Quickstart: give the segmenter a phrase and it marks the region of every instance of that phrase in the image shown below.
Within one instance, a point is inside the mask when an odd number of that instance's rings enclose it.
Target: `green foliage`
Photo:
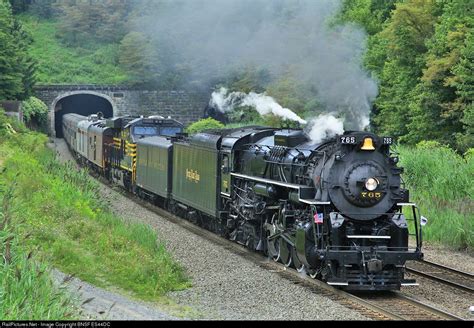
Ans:
[[[290,73],[279,78],[267,86],[266,92],[269,96],[273,97],[282,107],[290,109],[300,116],[303,117],[313,117],[323,112],[326,109],[319,103],[318,99],[313,90],[309,90],[307,85],[304,84],[292,77]]]
[[[247,106],[241,106],[236,108],[232,111],[226,114],[229,122],[229,124],[238,124],[239,126],[250,125],[263,125],[265,120],[253,107]]]
[[[206,118],[193,123],[189,126],[187,127],[186,132],[190,134],[193,134],[201,132],[207,130],[217,129],[221,129],[225,127],[222,123],[214,119],[210,118]]]
[[[22,102],[22,106],[23,116],[26,123],[29,123],[33,121],[44,127],[47,123],[48,107],[39,99],[35,97],[31,97],[26,100]]]
[[[240,74],[235,73],[225,84],[230,91],[265,93],[276,100],[279,105],[290,109],[301,117],[312,117],[324,111],[324,107],[319,102],[315,94],[314,90],[310,90],[308,86],[295,79],[290,72],[280,77],[271,79],[269,73],[264,70],[253,69],[249,67]],[[273,115],[265,115],[263,118],[253,107],[245,106],[241,106],[226,114],[229,121],[229,126],[263,125],[277,127],[284,125],[293,124]]]
[[[57,1],[55,0],[35,0],[29,5],[28,9],[28,13],[32,15],[36,16],[40,18],[47,19],[53,18],[53,16],[58,15],[60,11],[59,7],[57,5]]]
[[[400,137],[400,142],[413,144],[425,139],[433,139],[456,148],[461,153],[473,146],[471,108],[474,98],[473,62],[474,54],[472,30],[474,23],[472,15],[474,4],[471,0],[448,2],[438,2],[430,0],[409,0],[397,3],[389,18],[380,26],[381,30],[369,38],[369,49],[365,58],[366,67],[378,76],[380,83],[380,93],[375,103],[373,125],[379,133],[388,134]],[[350,4],[348,8],[356,7],[353,16],[351,11],[344,17],[363,23],[358,14],[363,8],[367,8],[367,1],[357,0],[366,5],[361,7]]]
[[[37,76],[38,82],[48,84],[76,83],[79,84],[118,84],[125,83],[128,77],[126,73],[118,66],[119,49],[118,44],[108,44],[100,45],[95,48],[90,45],[83,48],[68,48],[61,44],[55,37],[58,27],[58,23],[54,21],[39,20],[30,16],[20,16],[25,27],[31,34],[34,40],[30,54],[39,62]]]
[[[0,106],[0,137],[4,137],[17,134],[18,133],[25,133],[27,130],[23,123],[16,119],[10,118],[6,116],[2,108]],[[0,138],[0,144],[1,142],[3,138]],[[2,158],[2,156],[0,156],[0,161]]]
[[[457,154],[451,149],[435,141],[425,141],[418,144],[416,148],[410,147],[399,147],[401,165],[406,168],[403,177],[410,192],[412,200],[416,202],[420,208],[422,214],[429,219],[428,225],[424,227],[424,239],[438,242],[461,249],[474,249],[474,185],[472,181],[472,175],[474,171],[474,162],[473,149],[464,157]]]
[[[154,47],[149,42],[142,33],[136,32],[130,32],[124,37],[120,43],[119,54],[119,62],[120,64],[128,74],[130,78],[128,82],[132,84],[147,85],[158,79],[159,75],[159,60]]]
[[[185,288],[188,284],[181,267],[174,261],[166,250],[164,244],[158,241],[156,234],[149,226],[127,222],[113,215],[101,199],[97,197],[99,185],[84,170],[78,171],[74,164],[62,165],[56,161],[52,152],[44,146],[46,136],[33,133],[28,133],[15,138],[11,138],[0,146],[0,153],[8,154],[3,165],[8,169],[0,178],[4,183],[11,183],[14,178],[17,182],[16,197],[12,200],[13,222],[24,222],[19,229],[20,236],[31,235],[23,244],[29,249],[39,248],[37,257],[67,273],[102,287],[114,286],[126,290],[143,299],[157,300],[168,291]]]
[[[363,26],[369,35],[373,35],[381,31],[383,22],[390,16],[390,11],[395,9],[395,4],[398,0],[344,0],[341,11],[337,14],[334,20],[336,24],[340,22],[353,22]]]
[[[14,14],[18,14],[27,11],[32,1],[33,0],[9,0],[10,5],[11,5],[12,11]]]
[[[458,148],[461,152],[474,145],[461,135],[466,135],[462,119],[469,119],[469,114],[464,117],[464,113],[471,107],[474,100],[474,93],[468,91],[473,89],[472,69],[474,53],[472,46],[472,30],[474,23],[472,12],[474,4],[471,0],[446,3],[443,8],[443,12],[437,25],[433,37],[427,42],[428,48],[426,55],[426,67],[416,90],[417,96],[413,97],[412,104],[413,109],[411,122],[408,126],[409,132],[404,140],[415,142],[424,138],[429,137]],[[469,126],[469,120],[466,125]]]
[[[252,92],[260,93],[265,91],[265,87],[268,85],[271,80],[270,76],[268,71],[264,69],[260,69],[257,67],[249,66],[237,71],[232,72],[225,79],[224,83],[230,91],[238,91],[247,93]]]
[[[4,110],[1,106],[0,108],[0,137],[4,137],[8,132],[9,134],[9,128],[8,130],[7,124],[9,124],[9,122],[5,114],[4,115]],[[4,138],[0,138],[0,140],[2,139]]]
[[[101,1],[63,1],[60,5],[60,15],[58,15],[60,19],[60,28],[57,35],[68,45],[77,46],[85,44],[98,43],[106,42],[105,43],[117,42],[126,34],[126,17],[130,8],[131,4],[124,1],[105,0]]]
[[[24,30],[21,25],[12,14],[11,8],[9,2],[5,0],[0,0],[0,99],[25,99],[31,94],[33,86],[35,82],[35,63],[32,59],[28,51],[31,40],[29,36]]]
[[[379,67],[380,92],[376,102],[377,111],[374,120],[375,125],[380,133],[392,135],[397,137],[408,133],[406,119],[410,112],[410,103],[406,101],[417,95],[414,91],[420,77],[425,63],[424,55],[427,50],[425,43],[432,35],[434,30],[433,23],[438,9],[433,1],[417,0],[413,0],[405,2],[398,3],[385,27],[374,40],[371,51],[378,53],[369,57],[377,61],[371,66],[384,65],[381,69]]]

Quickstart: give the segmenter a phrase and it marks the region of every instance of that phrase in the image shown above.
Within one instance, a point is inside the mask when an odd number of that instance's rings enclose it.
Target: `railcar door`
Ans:
[[[231,175],[230,175],[232,167],[231,162],[231,156],[230,152],[221,152],[221,194],[225,195],[226,196],[230,196],[230,189]]]

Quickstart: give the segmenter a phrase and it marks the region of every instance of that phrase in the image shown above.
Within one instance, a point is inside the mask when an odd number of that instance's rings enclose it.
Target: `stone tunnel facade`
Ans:
[[[70,96],[85,94],[94,95],[106,99],[111,104],[114,116],[129,115],[161,115],[166,117],[170,116],[186,125],[186,126],[202,118],[204,113],[204,110],[209,101],[210,95],[196,92],[184,91],[144,90],[120,86],[96,85],[44,85],[35,87],[35,95],[45,103],[49,108],[49,114],[48,116],[51,135],[55,135],[55,113],[61,110],[60,100]]]

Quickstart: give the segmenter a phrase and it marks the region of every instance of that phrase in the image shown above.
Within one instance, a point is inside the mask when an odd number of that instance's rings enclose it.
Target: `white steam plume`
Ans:
[[[331,114],[322,114],[317,117],[310,120],[308,124],[306,129],[307,133],[313,144],[319,143],[325,139],[333,137],[344,133],[343,122],[341,119],[337,118]]]
[[[243,106],[249,106],[254,108],[258,111],[260,115],[273,114],[282,118],[298,122],[306,125],[305,129],[308,136],[311,140],[313,144],[319,143],[325,139],[333,137],[336,135],[344,133],[343,120],[330,114],[322,114],[315,118],[310,119],[308,122],[300,117],[288,108],[284,108],[276,102],[273,98],[263,94],[259,94],[252,92],[248,94],[241,92],[234,92],[228,93],[227,89],[223,87],[217,91],[213,92],[210,101],[210,105],[216,108],[223,113],[233,111],[236,107]]]
[[[287,120],[295,121],[304,124],[308,123],[288,108],[285,108],[280,105],[271,97],[264,94],[259,94],[252,92],[248,94],[241,92],[234,92],[228,93],[227,89],[222,87],[219,91],[213,92],[210,101],[210,105],[216,107],[219,111],[224,112],[232,111],[239,106],[249,106],[255,108],[261,116],[271,114]]]

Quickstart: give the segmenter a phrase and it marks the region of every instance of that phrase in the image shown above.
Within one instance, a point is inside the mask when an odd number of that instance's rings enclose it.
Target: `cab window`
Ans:
[[[135,126],[133,130],[133,134],[136,135],[156,135],[158,134],[158,130],[157,127],[151,126]]]

